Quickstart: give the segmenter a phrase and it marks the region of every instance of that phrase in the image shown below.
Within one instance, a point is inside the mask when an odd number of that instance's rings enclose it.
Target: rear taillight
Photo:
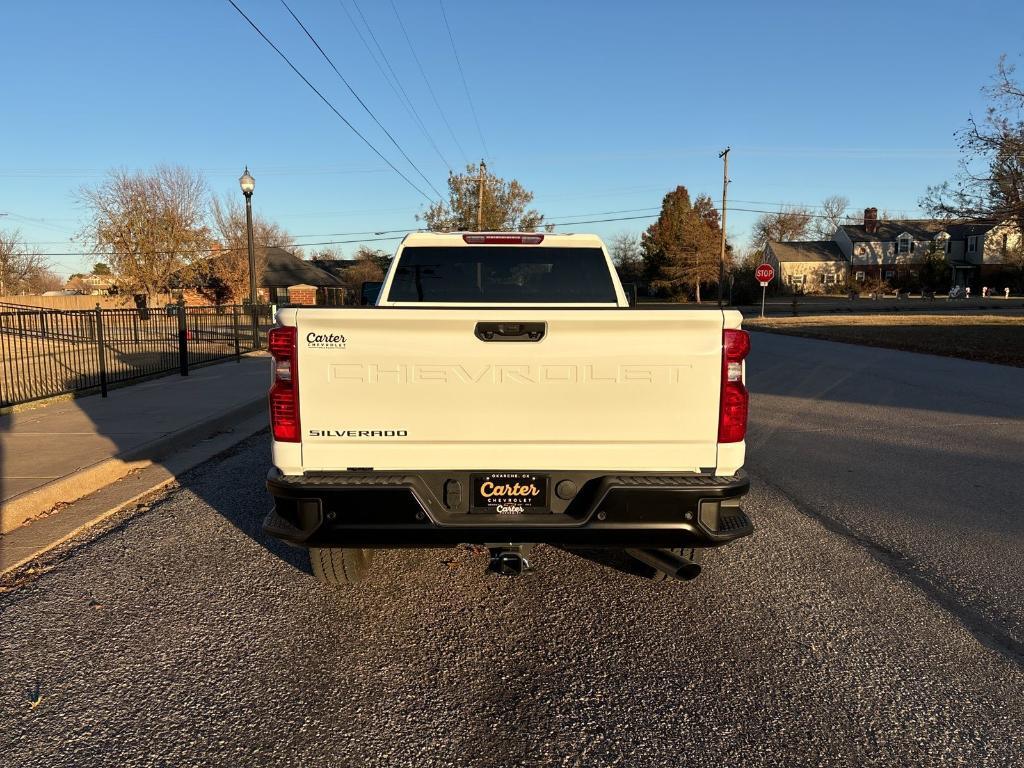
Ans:
[[[526,245],[543,243],[544,238],[544,234],[518,234],[489,233],[485,234],[463,234],[463,240],[468,244],[521,244]]]
[[[722,375],[718,443],[733,443],[743,441],[747,430],[749,395],[743,381],[743,362],[750,350],[750,338],[746,331],[726,329],[723,334]]]
[[[294,326],[273,327],[268,334],[268,348],[274,360],[274,380],[269,394],[270,420],[274,440],[285,442],[300,442],[300,433],[296,343],[297,334]]]

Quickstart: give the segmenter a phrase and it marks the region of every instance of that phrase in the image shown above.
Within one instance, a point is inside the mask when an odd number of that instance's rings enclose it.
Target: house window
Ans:
[[[899,235],[897,242],[897,253],[901,254],[908,253],[908,254],[913,252],[913,238],[908,234]]]
[[[836,275],[833,273],[827,273],[823,275],[823,283],[826,285],[836,285]]]
[[[978,245],[978,236],[972,236],[967,239],[967,253],[976,253]]]
[[[855,276],[855,280],[859,282],[863,282],[865,279],[865,272],[863,271],[856,271]]]
[[[800,274],[798,275],[790,275],[789,278],[790,285],[802,285],[805,283],[806,275]]]
[[[885,280],[889,280],[893,278],[895,274],[893,270],[885,270],[884,277]]]

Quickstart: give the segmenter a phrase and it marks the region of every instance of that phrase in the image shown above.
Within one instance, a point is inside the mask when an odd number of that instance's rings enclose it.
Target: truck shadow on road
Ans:
[[[286,564],[305,574],[311,574],[308,557],[305,549],[294,547],[265,534],[262,528],[263,520],[273,504],[264,482],[270,463],[269,453],[270,441],[268,431],[264,430],[208,461],[182,474],[178,479],[181,492],[193,495],[201,504],[194,507],[194,524],[197,530],[205,530],[215,536],[230,535],[230,529],[224,530],[209,513],[213,511],[236,530]]]

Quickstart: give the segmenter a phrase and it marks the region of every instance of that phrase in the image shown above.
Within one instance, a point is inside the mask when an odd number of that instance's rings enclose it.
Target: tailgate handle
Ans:
[[[513,342],[517,341],[534,342],[540,341],[546,334],[546,322],[477,322],[475,329],[475,334],[478,339],[489,342]]]

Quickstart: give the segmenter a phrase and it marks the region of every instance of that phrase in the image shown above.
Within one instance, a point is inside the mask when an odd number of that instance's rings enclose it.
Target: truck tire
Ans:
[[[312,575],[322,584],[333,587],[341,587],[356,584],[364,580],[368,573],[374,557],[374,550],[353,548],[311,548],[309,553]]]

